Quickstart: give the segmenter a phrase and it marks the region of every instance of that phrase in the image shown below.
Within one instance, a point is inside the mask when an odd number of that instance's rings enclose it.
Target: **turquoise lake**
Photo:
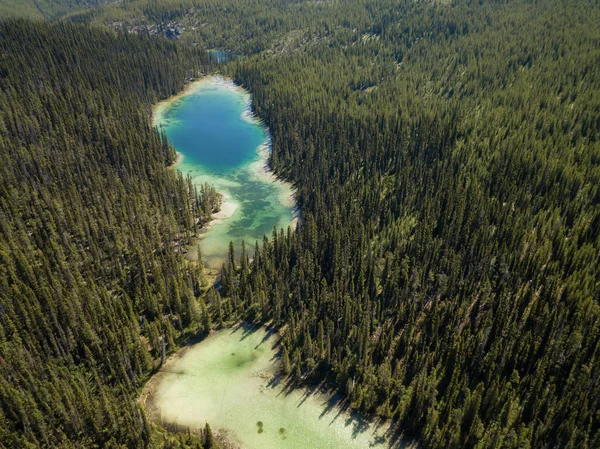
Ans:
[[[271,235],[274,226],[285,229],[295,223],[296,210],[291,185],[274,178],[267,168],[267,161],[270,150],[270,135],[263,125],[253,117],[251,110],[251,98],[248,92],[238,87],[232,82],[219,77],[209,77],[189,85],[183,94],[158,104],[154,110],[154,124],[164,129],[180,156],[176,168],[186,175],[190,175],[197,185],[208,182],[224,195],[224,202],[221,210],[201,236],[200,247],[203,263],[209,268],[219,268],[226,259],[229,241],[233,241],[238,252],[243,239],[251,255],[256,240],[262,241],[264,234]],[[190,254],[196,253],[193,248]]]

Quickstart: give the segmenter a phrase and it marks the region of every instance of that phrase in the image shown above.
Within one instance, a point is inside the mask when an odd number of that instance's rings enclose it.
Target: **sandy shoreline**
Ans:
[[[159,126],[158,123],[162,112],[173,103],[190,94],[194,92],[200,88],[203,84],[207,84],[211,79],[213,77],[207,76],[208,77],[203,77],[195,81],[190,82],[186,84],[183,91],[168,98],[160,101],[152,107],[152,122],[153,126]]]
[[[189,345],[182,348],[167,358],[165,362],[148,380],[144,386],[138,401],[144,410],[149,419],[162,425],[167,424],[176,424],[163,420],[160,410],[155,403],[155,397],[158,386],[165,376],[173,371],[173,367],[185,354],[193,345]],[[243,449],[243,447],[233,440],[227,433],[220,429],[216,429],[215,436],[224,449]],[[203,429],[200,427],[192,430],[199,431]]]
[[[231,217],[234,214],[238,207],[238,204],[231,201],[226,200],[230,197],[223,193],[223,200],[221,205],[221,209],[217,213],[213,213],[210,221],[206,224],[204,226],[198,236],[199,239],[203,238],[207,230],[214,226],[216,224]]]
[[[194,346],[203,342],[199,341],[182,347],[168,357],[162,365],[157,368],[155,373],[150,377],[143,387],[140,395],[138,401],[144,410],[149,419],[162,425],[167,424],[176,424],[164,419],[156,403],[155,399],[159,384],[169,374],[176,372],[175,366],[180,359]],[[215,436],[224,449],[244,449],[242,445],[225,429],[218,428],[213,430]],[[275,377],[281,368],[281,362],[279,361],[272,365],[269,375]],[[239,322],[226,329],[233,329],[240,326],[244,326],[245,322]],[[216,332],[223,329],[211,331],[205,338],[209,338]],[[268,329],[267,325],[262,325],[259,327]],[[202,426],[192,430],[202,430]]]
[[[176,152],[176,160],[167,168],[172,169],[178,168],[177,167],[178,165],[182,163],[184,159],[184,155],[182,153]]]

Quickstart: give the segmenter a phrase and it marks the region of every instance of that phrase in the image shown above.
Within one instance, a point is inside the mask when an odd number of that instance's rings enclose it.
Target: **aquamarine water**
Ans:
[[[341,409],[335,399],[328,395],[303,389],[289,389],[285,379],[278,378],[277,334],[268,334],[264,328],[255,329],[244,326],[214,332],[202,342],[186,349],[168,361],[146,386],[142,396],[151,418],[192,428],[202,428],[207,421],[211,427],[246,449],[397,449],[409,447],[395,436],[386,423],[372,423]]]
[[[214,49],[210,49],[212,50],[208,50],[209,56],[210,56],[219,63],[223,63],[231,61],[239,58],[240,56],[241,55],[231,52]]]
[[[167,136],[181,156],[176,168],[191,176],[196,184],[211,183],[224,195],[225,200],[221,211],[201,237],[200,246],[203,263],[210,268],[220,268],[226,258],[229,241],[233,241],[237,250],[245,240],[250,253],[256,240],[262,241],[263,236],[272,234],[273,226],[285,229],[295,222],[295,208],[290,185],[273,178],[265,165],[269,153],[270,135],[263,125],[252,116],[249,94],[229,81],[216,77],[209,77],[190,85],[184,94],[160,104],[154,110],[154,123],[166,131]]]

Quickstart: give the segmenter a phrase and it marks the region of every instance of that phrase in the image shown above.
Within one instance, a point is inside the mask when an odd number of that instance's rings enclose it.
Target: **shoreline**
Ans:
[[[192,93],[201,87],[201,85],[207,83],[212,76],[204,76],[194,81],[188,82],[184,85],[184,89],[180,92],[167,98],[162,100],[155,104],[152,108],[152,125],[159,128],[158,122],[162,111],[175,102]]]
[[[176,169],[178,165],[182,163],[184,159],[184,155],[181,153],[177,151],[176,152],[176,158],[174,162],[167,167],[172,170]]]
[[[269,158],[272,151],[272,143],[269,129],[260,118],[256,116],[252,110],[252,95],[248,90],[236,84],[232,79],[217,75],[207,75],[194,81],[187,83],[183,91],[159,102],[152,108],[152,126],[160,127],[159,122],[165,109],[182,98],[197,91],[207,84],[211,84],[242,94],[246,103],[240,119],[261,127],[265,132],[266,137],[264,142],[256,148],[257,160],[248,165],[258,176],[272,183],[279,183],[289,186],[289,192],[279,194],[278,202],[292,210],[292,217],[290,225],[294,231],[300,219],[300,211],[297,205],[296,197],[297,191],[293,184],[283,179],[272,171],[269,165]],[[212,219],[204,226],[198,236],[198,240],[204,238],[207,231],[220,222],[230,218],[235,212],[239,205],[233,202],[227,201],[228,195],[221,192],[223,196],[223,202],[221,211],[213,215]],[[184,155],[177,151],[177,160],[168,168],[175,169],[184,161]]]
[[[193,238],[193,243],[186,247],[188,251],[185,255],[189,255],[191,248],[197,247],[206,236],[210,229],[221,222],[233,216],[239,205],[237,203],[225,201],[229,196],[222,193],[223,199],[219,212],[213,213],[210,221],[203,225],[203,226]],[[204,274],[210,276],[214,275],[210,272],[213,270],[217,271],[216,277],[218,277],[220,273],[220,269],[204,267]],[[185,256],[191,261],[198,261],[198,254],[202,251],[198,248],[193,250],[195,255],[191,256]]]
[[[256,165],[254,169],[258,176],[262,177],[272,182],[276,182],[289,185],[289,192],[282,192],[278,199],[280,203],[292,209],[292,215],[291,226],[293,230],[295,230],[300,219],[300,211],[297,205],[296,197],[297,193],[297,188],[290,182],[283,179],[274,172],[269,165],[269,158],[272,151],[270,136],[266,141],[258,147],[256,151],[259,159],[250,165]]]
[[[244,169],[249,171],[250,176],[255,177],[266,184],[274,184],[275,194],[272,201],[290,210],[289,225],[294,231],[297,227],[301,216],[296,200],[297,190],[293,184],[283,179],[272,171],[269,165],[269,160],[272,150],[272,141],[269,129],[260,118],[255,115],[252,109],[252,94],[246,89],[236,84],[232,79],[217,75],[208,75],[194,81],[187,83],[183,91],[157,103],[152,109],[152,125],[159,128],[165,117],[165,113],[172,105],[186,96],[193,94],[204,88],[222,88],[240,94],[243,107],[240,119],[261,128],[264,134],[264,140],[255,150],[256,155]],[[212,215],[211,220],[199,230],[192,244],[187,247],[190,252],[197,254],[196,248],[207,237],[210,230],[217,225],[233,217],[240,204],[231,197],[228,192],[222,190],[223,185],[218,191],[224,196],[220,211]],[[179,169],[183,163],[185,158],[183,154],[177,151],[177,158],[174,163],[169,166],[170,169]],[[197,260],[197,256],[190,255],[190,260]],[[279,223],[275,223],[276,227],[280,227]],[[214,182],[206,181],[216,186]]]
[[[187,344],[169,356],[162,365],[155,368],[154,374],[149,377],[141,389],[137,400],[144,410],[149,419],[162,425],[178,425],[177,421],[171,421],[164,417],[157,403],[156,398],[161,384],[170,374],[185,375],[183,371],[179,372],[176,365],[191,349],[214,337],[217,333],[236,330],[242,327],[249,327],[255,331],[264,330],[270,338],[274,338],[278,347],[285,329],[277,329],[271,326],[270,322],[254,325],[244,321],[240,321],[228,326],[211,331],[201,339]],[[394,421],[375,415],[366,415],[351,409],[348,398],[343,396],[335,386],[327,382],[321,381],[320,383],[310,386],[292,383],[282,388],[282,392],[286,395],[300,392],[302,396],[311,396],[318,399],[322,403],[335,403],[335,409],[347,419],[354,417],[365,420],[370,426],[374,426],[374,433],[385,427],[384,435],[391,431],[402,443],[402,447],[406,449],[419,449],[417,441],[408,439],[401,433],[396,433]],[[213,427],[214,435],[226,449],[244,449],[242,443],[236,438],[234,430],[218,427]],[[259,375],[267,383],[278,377],[284,385],[289,377],[282,374],[282,361],[280,357],[270,363],[270,367]],[[181,429],[189,427],[194,430],[204,428],[186,425]]]
[[[175,352],[168,356],[164,363],[155,368],[153,372],[142,387],[140,394],[137,400],[146,414],[150,421],[156,422],[162,426],[172,424],[177,426],[177,423],[163,420],[161,412],[155,402],[155,398],[160,382],[168,375],[176,371],[172,368],[181,360],[190,349],[208,339],[216,333],[226,330],[235,329],[246,325],[269,331],[269,327],[266,323],[259,326],[254,326],[248,323],[241,321],[230,326],[212,330],[201,340],[190,344],[186,344]],[[244,449],[240,442],[233,438],[229,430],[221,428],[213,428],[214,436],[225,449]],[[272,367],[269,373],[272,377],[276,377],[281,370],[281,360],[278,360]],[[196,431],[204,429],[201,425],[200,427],[196,428],[189,427]],[[278,337],[280,335],[279,331],[275,331]]]
[[[230,196],[221,192],[222,198],[221,209],[217,212],[212,214],[211,220],[204,225],[201,229],[198,235],[199,240],[203,238],[208,230],[216,224],[233,216],[233,215],[240,205],[231,201],[226,201]]]

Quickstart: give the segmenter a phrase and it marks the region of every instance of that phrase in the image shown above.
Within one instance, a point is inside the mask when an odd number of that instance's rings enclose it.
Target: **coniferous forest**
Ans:
[[[356,410],[394,420],[398,431],[416,439],[423,448],[600,448],[600,7],[595,0],[539,0],[430,2],[407,0],[288,1],[136,0],[73,12],[54,24],[21,20],[0,22],[0,208],[0,447],[212,447],[206,435],[175,435],[149,422],[135,400],[141,384],[185,335],[239,320],[270,322],[282,330],[282,366],[298,385],[325,381],[343,393]],[[176,157],[167,139],[150,125],[150,105],[182,90],[186,81],[217,70],[251,91],[255,112],[269,128],[273,139],[270,165],[276,173],[294,184],[302,219],[296,229],[277,230],[257,243],[253,259],[244,248],[232,248],[217,291],[203,279],[201,263],[185,262],[179,252],[219,205],[219,197],[208,185],[200,191],[169,166]],[[245,56],[216,67],[202,49],[228,49]],[[183,34],[170,41],[161,31],[176,22]]]
[[[149,124],[148,107],[157,99],[182,90],[184,80],[198,73],[208,62],[202,54],[187,53],[162,40],[132,37],[68,24],[53,25],[12,20],[0,24],[2,43],[0,70],[1,101],[0,168],[1,189],[0,242],[0,447],[159,447],[161,439],[153,434],[135,400],[135,390],[152,368],[152,358],[160,356],[159,335],[171,351],[177,331],[201,319],[195,298],[204,284],[200,267],[185,263],[176,252],[176,242],[184,240],[207,218],[201,201],[211,197],[195,191],[188,180],[166,168],[176,157],[168,142]]]

